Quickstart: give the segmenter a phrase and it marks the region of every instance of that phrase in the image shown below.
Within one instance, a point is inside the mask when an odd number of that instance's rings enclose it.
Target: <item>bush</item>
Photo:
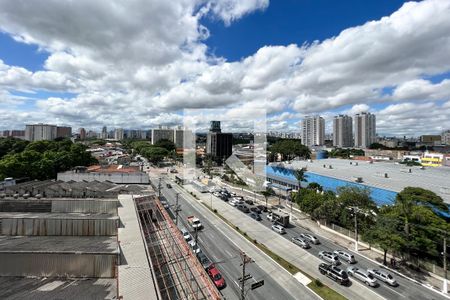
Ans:
[[[315,278],[314,283],[317,287],[322,287],[323,285],[323,283],[318,279],[316,279]]]

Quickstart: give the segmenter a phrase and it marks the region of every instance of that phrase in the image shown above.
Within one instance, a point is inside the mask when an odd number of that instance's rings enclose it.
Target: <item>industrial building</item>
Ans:
[[[46,181],[33,181],[10,186],[3,186],[0,191],[0,299],[130,299],[134,300],[155,299],[222,299],[219,293],[159,200],[154,191],[149,185],[117,185],[113,183],[96,181],[68,182],[50,180]]]
[[[96,166],[84,167],[78,167],[66,172],[57,173],[57,179],[64,182],[77,181],[77,182],[88,181],[110,182],[120,184],[148,184],[149,180],[148,175],[144,172],[141,171],[139,167],[125,167],[122,165],[110,165],[106,166],[94,165]]]

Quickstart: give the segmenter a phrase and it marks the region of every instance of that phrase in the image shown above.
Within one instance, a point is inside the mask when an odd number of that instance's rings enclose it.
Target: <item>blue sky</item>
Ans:
[[[399,136],[439,132],[450,127],[450,121],[444,117],[450,109],[450,0],[401,1],[397,0],[218,0],[178,1],[156,0],[128,3],[95,2],[81,0],[67,5],[66,1],[46,0],[43,5],[32,2],[0,3],[0,129],[17,128],[32,122],[59,122],[76,127],[97,128],[101,123],[110,127],[149,128],[162,124],[172,125],[182,122],[180,114],[186,108],[223,108],[242,111],[253,108],[265,108],[273,121],[270,125],[274,130],[297,131],[299,122],[304,115],[323,114],[329,125],[333,115],[343,113],[352,114],[367,110],[377,114],[378,133]],[[430,121],[430,115],[439,116]]]

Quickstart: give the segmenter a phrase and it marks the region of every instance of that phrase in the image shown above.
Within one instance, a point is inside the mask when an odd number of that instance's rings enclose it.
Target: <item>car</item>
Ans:
[[[261,210],[259,211],[265,212],[269,211],[268,210],[266,206],[262,205],[258,205],[255,207]]]
[[[200,262],[205,269],[209,268],[210,267],[212,263],[209,259],[203,252],[199,252],[197,255],[197,257]]]
[[[258,221],[261,221],[262,219],[258,213],[252,212],[250,213],[250,217]]]
[[[293,237],[291,240],[291,241],[304,249],[308,249],[311,248],[310,244],[304,239],[303,239],[299,237]]]
[[[161,200],[161,202],[162,206],[166,209],[169,209],[170,206],[167,201],[163,200]]]
[[[268,220],[272,222],[275,220],[275,216],[271,213],[268,213],[266,217],[267,219]]]
[[[388,284],[391,286],[398,286],[398,284],[394,277],[390,274],[389,273],[382,270],[374,269],[369,269],[371,268],[367,269],[367,273],[373,275],[375,278]]]
[[[324,263],[320,263],[318,268],[320,273],[323,275],[325,275],[335,281],[338,282],[342,285],[346,285],[350,283],[347,272],[335,266]]]
[[[284,227],[280,225],[276,224],[274,225],[272,225],[271,229],[272,227],[272,231],[273,230],[280,234],[285,234],[286,232]]]
[[[240,210],[245,213],[249,213],[250,211],[248,207],[246,205],[242,204],[238,204],[236,207]]]
[[[257,207],[251,207],[250,210],[251,211],[255,213],[260,214],[261,212],[261,210]]]
[[[320,242],[318,238],[311,234],[306,233],[302,233],[301,235],[300,233],[300,237],[305,239],[311,243],[314,244],[320,244]]]
[[[201,250],[197,244],[194,240],[191,240],[189,243],[190,246],[192,250],[195,254],[197,254],[201,252]]]
[[[213,192],[213,195],[216,197],[220,197],[221,194],[218,192]]]
[[[228,197],[224,195],[220,195],[219,198],[224,201],[228,201]]]
[[[236,196],[236,193],[234,192],[230,192],[230,196]]]
[[[369,286],[374,287],[378,285],[377,281],[373,275],[366,272],[354,266],[351,266],[347,268],[347,271],[348,275],[353,277],[361,281],[365,284]]]
[[[166,186],[166,187],[170,189],[171,188],[172,188],[171,184],[167,183]]]
[[[248,200],[245,200],[245,204],[246,203],[249,205],[253,205],[254,203],[254,201],[250,199],[246,199]]]
[[[240,201],[241,200],[234,199],[233,197],[233,199],[229,201],[229,204],[233,206],[236,206],[242,204]]]
[[[207,272],[209,276],[214,283],[217,288],[220,289],[224,288],[226,285],[226,283],[224,279],[218,270],[213,264],[212,266],[208,267]]]
[[[339,257],[341,259],[345,261],[350,264],[352,264],[356,263],[356,261],[354,255],[344,251],[340,250],[336,250],[332,252]]]
[[[181,231],[182,231],[182,234],[186,242],[190,242],[192,240],[192,236],[190,234],[187,230],[183,228]]]
[[[341,263],[336,255],[331,252],[325,251],[320,251],[318,254],[319,258],[320,258],[325,261],[333,265],[337,265],[341,264]]]

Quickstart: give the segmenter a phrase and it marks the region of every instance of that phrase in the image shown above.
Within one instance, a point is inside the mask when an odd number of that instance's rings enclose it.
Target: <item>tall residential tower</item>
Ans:
[[[316,145],[320,146],[324,145],[325,133],[325,121],[323,117],[317,116],[306,116],[302,122],[301,129],[302,135],[302,144],[308,146],[308,147]]]
[[[367,112],[363,112],[355,115],[354,120],[354,128],[355,132],[354,135],[355,147],[360,148],[368,148],[372,144],[376,142],[376,119],[375,115]]]
[[[333,146],[342,148],[345,147],[353,147],[353,134],[352,117],[345,115],[339,115],[334,117],[333,122]]]

